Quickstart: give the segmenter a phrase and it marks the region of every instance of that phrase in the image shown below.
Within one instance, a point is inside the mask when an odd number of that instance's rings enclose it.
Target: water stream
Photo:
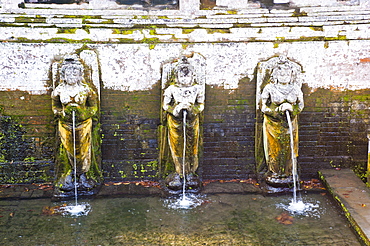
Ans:
[[[183,156],[182,160],[183,172],[182,171],[183,177],[183,201],[185,198],[186,180],[185,171],[186,153],[186,146],[187,142],[186,135],[186,122],[187,112],[185,109],[183,112]]]
[[[183,110],[183,149],[182,168],[183,184],[182,197],[178,204],[180,208],[190,208],[192,204],[191,199],[189,199],[186,195],[186,174],[185,170],[186,158],[186,146],[187,142],[186,133],[186,123],[187,111],[185,110]]]
[[[85,215],[90,211],[90,207],[88,203],[84,203],[78,204],[78,192],[77,173],[77,169],[76,148],[76,118],[75,111],[72,111],[72,126],[73,146],[73,159],[74,179],[74,187],[75,203],[67,206],[63,206],[59,208],[62,213],[68,214],[74,216],[78,216]]]
[[[77,183],[77,168],[76,151],[76,128],[75,115],[75,111],[72,111],[72,123],[73,141],[73,152],[74,176],[74,183],[75,201],[75,206],[79,205],[78,204],[78,200]]]
[[[297,200],[297,194],[299,178],[298,179],[297,164],[297,160],[294,149],[294,142],[293,127],[289,111],[287,109],[286,114],[287,120],[289,128],[290,140],[291,155],[292,163],[293,188],[293,197],[292,201],[287,208],[290,212],[298,213],[302,213],[311,208],[313,204],[305,204],[302,200],[298,201]]]
[[[289,128],[290,140],[291,155],[292,163],[292,167],[293,185],[293,203],[296,203],[297,201],[297,160],[295,155],[294,146],[294,141],[293,128],[291,119],[290,114],[288,110],[286,110],[286,114]]]

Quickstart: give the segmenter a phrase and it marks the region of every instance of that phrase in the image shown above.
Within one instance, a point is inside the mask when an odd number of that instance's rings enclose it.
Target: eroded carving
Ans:
[[[69,196],[76,184],[80,191],[87,193],[91,192],[99,183],[101,178],[99,158],[98,154],[100,147],[98,136],[98,131],[99,127],[97,123],[98,120],[99,100],[98,92],[90,79],[93,76],[87,76],[84,66],[77,55],[70,55],[65,57],[61,64],[55,63],[53,65],[54,78],[58,84],[52,93],[52,106],[53,112],[57,119],[57,129],[59,145],[57,152],[57,180],[55,186],[55,196]],[[77,175],[77,180],[74,180],[74,175],[75,170]],[[89,56],[85,54],[86,59]]]
[[[166,185],[172,190],[180,190],[185,181],[187,188],[199,188],[200,182],[196,174],[199,164],[199,149],[201,133],[200,131],[202,114],[204,107],[205,93],[204,89],[205,71],[205,66],[203,58],[199,55],[195,54],[192,58],[182,57],[180,61],[169,64],[163,68],[163,77],[162,81],[163,95],[163,102],[162,106],[164,111],[163,124],[165,128],[162,135],[161,161],[164,166],[165,172],[169,174],[166,179]],[[193,64],[198,66],[198,70],[191,64],[191,60]]]
[[[282,186],[292,184],[292,156],[298,157],[298,114],[303,110],[304,106],[303,93],[301,89],[301,83],[298,78],[301,71],[301,66],[283,56],[272,58],[265,62],[261,62],[258,67],[257,82],[257,111],[262,113],[262,123],[257,124],[256,140],[257,142],[256,157],[259,171],[265,170],[265,174],[266,182],[274,186]],[[286,111],[288,111],[292,122],[293,138],[294,140],[293,145],[294,155],[292,155],[290,141],[290,137]],[[263,149],[263,155],[260,153]]]

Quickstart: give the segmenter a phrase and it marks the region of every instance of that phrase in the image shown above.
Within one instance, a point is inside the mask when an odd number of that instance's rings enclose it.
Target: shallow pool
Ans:
[[[0,200],[0,245],[332,245],[360,245],[345,219],[333,205],[326,193],[302,195],[303,202],[313,205],[305,214],[294,214],[285,212],[292,196],[267,197],[255,194],[242,195],[238,194],[230,194],[208,195],[201,198],[203,202],[198,207],[191,209],[174,209],[169,207],[171,201],[155,197],[131,198],[109,198],[78,201],[90,208],[86,215],[79,216],[63,215],[51,215],[45,211],[45,206],[63,206],[63,202],[54,203],[44,199],[9,201],[5,200]]]

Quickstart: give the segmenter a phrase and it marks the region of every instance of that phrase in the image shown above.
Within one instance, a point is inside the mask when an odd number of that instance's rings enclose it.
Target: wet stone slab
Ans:
[[[370,245],[370,190],[350,169],[342,169],[340,170],[332,169],[324,170],[319,172],[321,178],[334,198],[342,208],[348,220],[366,245]]]

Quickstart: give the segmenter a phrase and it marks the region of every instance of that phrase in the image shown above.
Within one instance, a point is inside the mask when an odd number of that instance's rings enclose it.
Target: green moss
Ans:
[[[119,43],[134,43],[137,41],[135,39],[123,38],[119,38],[118,41],[119,39]]]
[[[189,43],[182,43],[181,46],[182,44],[182,49],[185,49],[183,50],[187,49],[188,45],[189,47]]]
[[[87,25],[85,25],[81,28],[88,34],[90,34],[90,29],[91,27]]]
[[[7,161],[11,161],[24,160],[27,156],[27,151],[26,151],[29,147],[27,142],[23,138],[26,133],[25,127],[21,124],[19,124],[15,118],[10,116],[0,116],[0,156],[2,160]]]
[[[234,23],[232,27],[235,28],[244,28],[251,27],[251,23]]]
[[[15,17],[15,23],[46,23],[46,17]]]
[[[310,37],[302,36],[298,39],[301,41],[321,41],[325,40],[325,37],[323,36],[318,36]]]
[[[112,34],[121,34],[126,35],[133,34],[134,30],[135,29],[113,29],[112,32]]]
[[[227,13],[231,15],[235,15],[239,12],[236,10],[228,10]]]
[[[323,26],[310,26],[309,28],[315,31],[324,31],[323,28]]]
[[[188,34],[192,33],[195,29],[184,28],[183,30],[182,28],[182,34]]]
[[[75,40],[71,39],[63,38],[53,38],[51,39],[46,40],[43,42],[58,43],[89,43],[93,41],[90,39]]]
[[[78,28],[58,28],[57,34],[75,34],[77,29]]]
[[[152,29],[163,28],[167,28],[169,27],[165,24],[158,24],[154,25],[150,24],[136,24],[129,29],[132,29],[140,30],[145,29]]]
[[[292,17],[298,17],[307,16],[307,13],[305,11],[301,11],[298,9],[297,9],[293,12]]]
[[[212,28],[207,28],[206,30],[208,34],[219,33],[230,33],[230,29],[226,28],[214,28],[210,29]]]
[[[153,44],[157,44],[159,42],[159,38],[155,38],[157,37],[153,38],[145,38],[141,40],[142,43]]]
[[[331,41],[336,40],[348,40],[346,36],[347,35],[339,35],[339,33],[337,37],[325,37],[325,40]]]
[[[324,46],[325,49],[329,48],[329,42],[325,41]]]
[[[77,19],[75,18],[90,19],[100,19],[103,17],[100,15],[65,15],[62,17],[66,18],[70,18]]]

